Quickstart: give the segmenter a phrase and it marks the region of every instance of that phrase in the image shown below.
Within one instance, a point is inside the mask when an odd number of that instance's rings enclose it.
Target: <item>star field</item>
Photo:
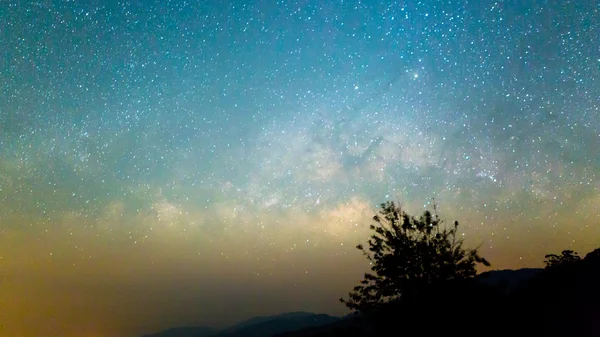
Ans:
[[[436,198],[442,218],[459,221],[468,243],[481,246],[482,253],[496,269],[541,265],[544,255],[569,248],[585,253],[600,246],[600,44],[600,5],[592,1],[335,1],[330,3],[315,1],[21,1],[11,0],[0,4],[0,278],[0,306],[15,310],[0,312],[0,335],[132,336],[176,325],[224,324],[252,316],[298,310],[345,313],[337,299],[360,280],[366,263],[354,246],[367,238],[369,221],[377,204],[389,199],[400,200],[411,213],[419,213]]]

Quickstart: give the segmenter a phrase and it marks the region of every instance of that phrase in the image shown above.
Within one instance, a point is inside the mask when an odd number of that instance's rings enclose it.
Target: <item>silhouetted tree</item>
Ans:
[[[479,255],[477,249],[463,249],[463,240],[457,234],[458,222],[454,221],[454,226],[441,228],[441,222],[436,214],[426,211],[418,219],[409,215],[393,202],[382,203],[380,212],[372,218],[375,223],[369,227],[375,232],[368,241],[369,248],[365,249],[362,244],[357,246],[370,261],[372,273],[366,273],[361,284],[355,287],[347,299],[340,299],[348,308],[360,311],[368,310],[377,305],[400,298],[407,299],[417,295],[425,287],[439,281],[462,280],[476,276],[476,263],[491,265]]]
[[[560,255],[553,254],[549,254],[545,256],[546,260],[544,262],[546,266],[546,269],[553,267],[560,266],[577,261],[579,261],[582,259],[578,255],[578,253],[571,250],[563,250]]]

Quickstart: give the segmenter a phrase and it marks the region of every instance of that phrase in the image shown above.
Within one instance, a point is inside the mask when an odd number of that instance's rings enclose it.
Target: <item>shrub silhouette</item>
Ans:
[[[545,256],[546,260],[544,262],[547,268],[551,268],[565,265],[574,262],[582,260],[577,253],[571,250],[563,250],[560,255],[553,254],[549,254]]]
[[[454,226],[441,228],[442,222],[436,214],[426,211],[418,218],[409,215],[393,202],[382,203],[380,212],[373,217],[374,224],[369,227],[375,232],[368,241],[369,248],[365,249],[361,244],[356,247],[370,260],[372,273],[366,273],[361,284],[355,287],[347,299],[340,299],[348,308],[363,312],[371,310],[383,304],[397,300],[409,301],[417,297],[431,286],[444,281],[458,281],[468,279],[476,275],[476,265],[480,263],[489,266],[489,262],[479,255],[476,249],[463,249],[463,240],[457,234],[458,222],[454,222]]]
[[[585,256],[584,260],[589,261],[593,261],[600,262],[600,248],[599,248],[589,253]]]

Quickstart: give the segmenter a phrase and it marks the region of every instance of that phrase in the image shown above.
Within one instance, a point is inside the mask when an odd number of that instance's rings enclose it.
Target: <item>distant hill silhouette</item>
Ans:
[[[349,315],[335,322],[325,325],[305,328],[300,330],[285,332],[274,335],[274,337],[306,337],[329,336],[342,336],[346,337],[363,336],[373,336],[377,329],[374,324],[374,322],[359,314],[352,314],[354,315]]]
[[[271,321],[278,320],[288,321],[290,319],[298,319],[309,318],[316,315],[315,313],[303,312],[290,312],[277,315],[269,316],[260,316],[256,317],[243,321],[225,329],[220,331],[220,333],[229,333],[241,330],[247,327]]]
[[[259,318],[251,321],[256,323],[245,324],[241,326],[234,327],[234,329],[227,329],[216,336],[221,337],[269,337],[283,332],[296,331],[303,328],[327,325],[340,320],[340,318],[322,314],[294,313],[275,316],[272,318]]]
[[[179,327],[175,328],[172,328],[158,333],[145,335],[142,337],[203,337],[214,336],[217,331],[211,328],[205,327]]]
[[[340,320],[340,318],[323,314],[318,314],[303,312],[293,312],[273,316],[257,317],[241,322],[235,325],[222,330],[215,330],[204,327],[186,327],[169,329],[155,334],[146,335],[142,337],[269,337],[280,333],[299,330],[305,328],[326,325]]]
[[[509,293],[526,281],[530,280],[530,279],[544,270],[541,268],[524,268],[522,269],[512,270],[508,269],[504,270],[493,270],[482,273],[476,276],[476,279],[488,285],[499,287],[503,292]]]

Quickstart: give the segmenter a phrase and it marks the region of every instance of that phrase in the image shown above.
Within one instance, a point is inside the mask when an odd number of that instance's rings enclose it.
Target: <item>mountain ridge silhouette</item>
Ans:
[[[175,327],[155,333],[143,335],[142,337],[266,337],[285,332],[298,330],[304,328],[325,325],[336,321],[342,319],[341,317],[298,311],[300,312],[291,312],[268,316],[258,316],[245,320],[223,329],[218,330],[203,326],[185,327]]]

